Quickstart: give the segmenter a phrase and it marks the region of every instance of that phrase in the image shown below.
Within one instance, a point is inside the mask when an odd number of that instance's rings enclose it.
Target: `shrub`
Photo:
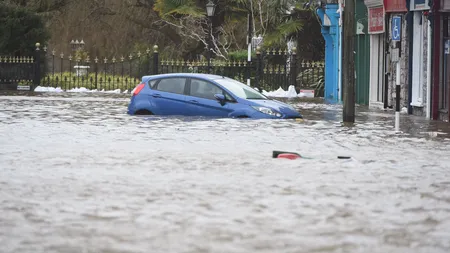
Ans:
[[[92,90],[114,90],[119,89],[123,91],[127,90],[130,91],[136,87],[141,80],[137,78],[126,75],[114,75],[101,73],[97,73],[97,79],[94,72],[87,75],[79,76],[72,72],[62,72],[64,73],[47,74],[41,81],[41,86],[52,87],[59,87],[63,89],[68,90],[74,88],[79,88],[83,87]]]
[[[0,55],[12,55],[18,56],[33,55],[35,52],[35,43],[39,41],[42,46],[46,44],[50,37],[49,31],[46,28],[43,19],[33,11],[23,7],[11,6],[0,0]]]
[[[230,62],[231,61],[247,61],[248,55],[248,51],[246,50],[238,50],[240,51],[235,51],[229,52],[227,56],[228,56]],[[253,50],[251,56],[253,60],[254,59],[256,58],[256,54]]]

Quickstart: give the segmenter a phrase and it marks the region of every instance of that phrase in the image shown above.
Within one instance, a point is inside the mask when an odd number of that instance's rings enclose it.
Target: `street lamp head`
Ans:
[[[207,16],[210,17],[214,16],[215,8],[216,7],[214,3],[210,0],[209,1],[206,5]]]

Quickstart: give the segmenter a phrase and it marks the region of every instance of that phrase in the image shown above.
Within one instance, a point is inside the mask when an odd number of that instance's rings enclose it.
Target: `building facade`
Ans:
[[[367,25],[368,27],[367,8],[365,4],[364,5],[364,0],[356,0],[355,11],[355,29],[356,33],[355,44],[355,52],[356,50],[355,59],[356,83],[355,87],[356,101],[357,104],[365,105],[369,105],[369,93],[370,85],[369,87],[370,73],[370,36],[368,33]]]
[[[449,121],[450,97],[450,0],[441,0],[440,9],[442,14],[441,18],[442,22],[442,39],[441,54],[441,76],[442,80],[441,84],[441,101],[440,103],[441,119]]]
[[[409,59],[410,55],[409,38],[410,27],[408,25],[406,2],[405,0],[384,0],[384,3],[386,15],[385,16],[388,29],[385,42],[386,53],[387,55],[385,65],[386,63],[387,69],[386,73],[387,84],[385,88],[388,92],[383,106],[391,108],[395,106],[396,96],[396,85],[397,75],[400,75],[400,86],[401,90],[400,95],[400,104],[402,108],[408,107],[409,96],[409,91],[408,82],[410,79],[408,75]],[[400,69],[397,68],[397,62],[400,64]]]
[[[408,113],[429,118],[428,119],[449,121],[450,99],[450,0],[361,0],[360,5],[364,4],[367,9],[367,30],[364,29],[364,12],[358,9],[358,0],[356,8],[356,57],[357,94],[363,104],[367,104],[364,100],[364,85],[368,82],[368,103],[370,107],[391,108],[395,107],[396,95],[395,91],[397,75],[400,75],[400,105],[408,109]],[[364,52],[361,48],[364,44],[367,37],[369,46],[368,52],[368,66],[364,66]],[[368,80],[364,81],[365,73],[369,71]]]
[[[431,27],[428,16],[429,10],[429,5],[428,0],[411,0],[409,4],[410,18],[409,26],[410,32],[410,76],[410,96],[409,113],[420,116],[425,116],[430,119],[431,107],[430,101],[431,99],[431,35]]]
[[[433,42],[432,49],[432,78],[431,87],[432,91],[431,98],[431,115],[433,120],[440,120],[449,121],[450,80],[450,26],[449,22],[450,16],[450,1],[446,0],[430,0],[430,11],[428,15],[430,16],[432,37]]]

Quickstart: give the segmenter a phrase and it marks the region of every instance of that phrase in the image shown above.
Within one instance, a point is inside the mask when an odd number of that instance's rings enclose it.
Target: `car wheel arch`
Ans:
[[[153,114],[150,110],[146,109],[140,109],[136,111],[135,114],[136,115],[153,115]]]

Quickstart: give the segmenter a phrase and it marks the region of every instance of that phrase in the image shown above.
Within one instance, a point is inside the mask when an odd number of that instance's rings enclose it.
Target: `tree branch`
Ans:
[[[215,55],[226,60],[227,60],[226,54],[228,53],[229,44],[227,47],[228,40],[227,42],[226,36],[224,36],[226,44],[221,43],[218,39],[215,38],[213,29],[209,26],[205,18],[200,19],[196,19],[188,16],[176,19],[173,19],[173,21],[166,20],[162,20],[159,22],[163,22],[175,28],[182,37],[188,38],[196,42],[201,42],[205,47],[205,49],[208,49],[208,43],[207,38],[209,37],[211,39],[213,48],[211,50]],[[225,31],[221,27],[221,32]],[[209,28],[204,29],[205,26]]]

